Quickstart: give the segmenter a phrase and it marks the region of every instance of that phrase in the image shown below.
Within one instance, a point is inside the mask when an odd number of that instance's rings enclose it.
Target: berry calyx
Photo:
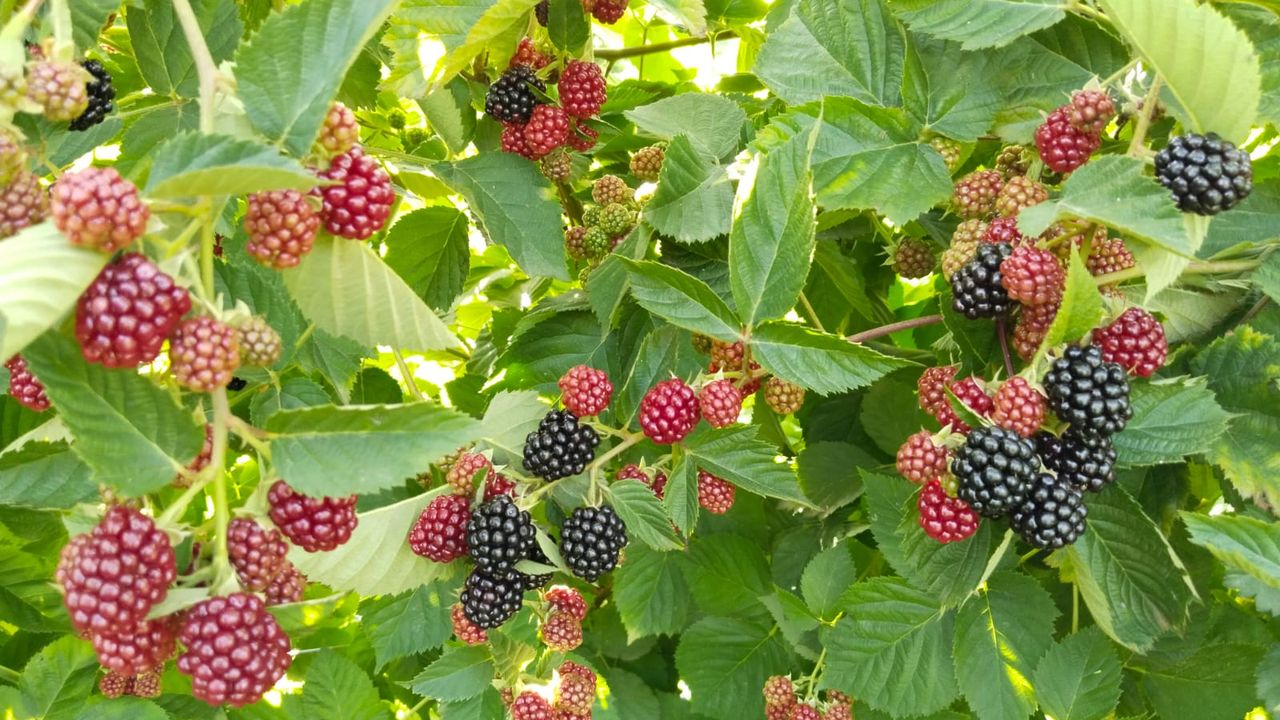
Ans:
[[[517,613],[522,608],[524,591],[522,581],[514,575],[507,577],[498,577],[489,575],[479,570],[474,570],[466,579],[460,599],[466,618],[481,629],[491,629],[500,626]]]
[[[599,434],[589,425],[579,424],[577,416],[573,412],[552,410],[541,421],[537,430],[528,435],[523,450],[523,468],[534,475],[550,481],[581,473],[595,457],[595,449],[599,443]]]
[[[780,415],[794,414],[803,407],[805,396],[805,388],[777,377],[769,377],[764,384],[764,398],[768,406],[776,413]]]
[[[9,377],[8,392],[19,404],[35,412],[42,412],[48,409],[50,405],[44,387],[28,368],[25,359],[19,355],[15,355],[6,362],[5,366],[9,371]]]
[[[565,407],[580,418],[598,415],[607,407],[612,397],[613,387],[606,372],[584,365],[578,365],[566,372],[557,383],[562,393],[562,401]]]
[[[619,554],[628,542],[626,527],[611,506],[604,505],[597,507],[581,507],[574,510],[561,526],[560,548],[563,559],[575,575],[589,582],[593,582],[616,567]]]
[[[1049,550],[1061,548],[1073,543],[1084,532],[1087,510],[1080,491],[1048,473],[1040,473],[1035,476],[1025,497],[1013,510],[1010,516],[1010,526],[1026,542],[1034,547]]]
[[[1060,302],[1065,286],[1065,273],[1054,254],[1047,250],[1030,245],[1023,245],[1013,249],[1009,256],[1000,263],[1001,283],[1009,297],[1025,305],[1041,305]]]
[[[469,645],[481,645],[489,640],[485,629],[477,625],[467,618],[462,604],[458,603],[451,608],[451,620],[454,637]]]
[[[408,535],[408,542],[413,553],[440,563],[447,563],[468,554],[467,535],[467,525],[471,516],[469,498],[457,495],[444,495],[433,499],[421,513]]]
[[[1046,409],[1046,402],[1044,396],[1022,377],[1013,377],[1001,384],[993,397],[993,407],[990,416],[997,426],[1012,430],[1024,437],[1030,437],[1036,433],[1044,420]]]
[[[564,68],[558,84],[559,98],[565,112],[577,118],[587,118],[597,115],[606,99],[606,83],[600,67],[594,63],[577,60],[572,60]]]
[[[288,548],[283,537],[277,530],[267,530],[253,520],[246,518],[235,518],[229,524],[227,537],[229,558],[242,588],[248,591],[262,591],[284,570]]]
[[[895,273],[902,277],[910,279],[916,279],[925,277],[932,273],[936,262],[933,250],[928,242],[919,238],[905,238],[893,248],[891,266]]]
[[[970,319],[991,318],[1002,316],[1008,313],[1012,307],[1010,298],[1002,283],[1001,263],[1013,253],[1011,246],[1004,243],[995,244],[983,243],[978,246],[975,258],[953,275],[950,282],[953,293],[952,309]]]
[[[1074,428],[1102,435],[1113,435],[1121,431],[1133,415],[1129,399],[1130,388],[1125,371],[1120,365],[1104,360],[1098,346],[1081,347],[1071,346],[1053,364],[1043,380],[1050,407],[1058,418],[1069,423]]]
[[[1070,123],[1067,108],[1063,107],[1055,110],[1047,116],[1043,124],[1035,132],[1035,142],[1043,163],[1056,173],[1066,173],[1081,167],[1101,145],[1100,135],[1096,132],[1086,132],[1075,127]]]
[[[510,498],[504,495],[481,505],[471,514],[466,527],[466,541],[477,570],[495,577],[506,576],[514,571],[516,563],[530,557],[535,545],[535,531],[529,512],[520,510]]]
[[[24,170],[18,170],[0,193],[0,239],[14,235],[26,228],[41,222],[49,212],[49,193],[41,186],[38,176]]]
[[[282,351],[281,337],[268,323],[266,319],[260,316],[254,316],[239,326],[237,336],[243,365],[268,368],[274,365],[280,358]]]
[[[568,114],[561,108],[550,105],[538,105],[533,111],[529,120],[524,127],[524,138],[527,151],[532,158],[541,158],[555,149],[567,143],[570,130],[570,120]]]
[[[107,265],[79,298],[76,311],[75,333],[85,360],[113,368],[133,368],[157,358],[165,340],[178,325],[183,315],[191,309],[191,300],[188,292],[141,254],[130,253]]]
[[[482,482],[487,482],[494,473],[492,464],[488,457],[480,453],[464,452],[450,465],[445,477],[446,483],[451,486],[455,494],[461,496],[469,498],[474,494],[477,477]]]
[[[961,499],[948,496],[940,483],[936,480],[930,480],[922,490],[917,501],[920,526],[929,537],[941,543],[949,543],[966,539],[976,532],[980,523],[979,517],[968,504]]]
[[[661,146],[650,146],[639,150],[631,157],[629,166],[632,174],[639,180],[650,182],[657,182],[660,176],[662,167],[665,157],[665,149]]]
[[[1135,376],[1150,377],[1166,362],[1168,351],[1168,343],[1162,326],[1156,318],[1142,308],[1130,307],[1108,326],[1093,330],[1093,344],[1099,347],[1105,361],[1118,364]]]
[[[1168,145],[1157,153],[1155,163],[1157,180],[1169,190],[1180,211],[1209,216],[1231,209],[1245,199],[1252,192],[1252,168],[1250,155],[1213,133],[1202,135],[1192,133],[1171,138]]]
[[[297,190],[287,189],[256,193],[248,196],[244,225],[248,238],[245,251],[262,265],[276,269],[284,269],[296,266],[311,250],[321,221],[319,214],[303,193]]]
[[[629,203],[633,201],[633,191],[622,179],[615,175],[605,175],[593,182],[592,191],[592,197],[596,204],[603,207],[613,203]]]
[[[997,427],[973,429],[962,447],[957,451],[951,465],[951,472],[959,480],[958,497],[981,515],[994,518],[1006,515],[1021,502],[1029,490],[1039,466],[1034,443],[1012,431]]]
[[[966,218],[979,218],[994,212],[996,199],[1005,182],[999,172],[994,170],[979,170],[965,176],[955,183],[952,202],[959,214]]]
[[[576,618],[566,613],[560,612],[552,612],[540,628],[539,635],[543,644],[553,651],[564,653],[570,652],[581,645],[583,637],[581,622]]]
[[[538,93],[545,92],[545,84],[540,80],[532,69],[524,65],[518,65],[509,69],[489,87],[485,101],[485,112],[500,123],[528,123],[538,102]]]
[[[42,60],[31,64],[27,74],[27,99],[39,106],[47,119],[56,122],[73,121],[85,113],[89,107],[88,84],[95,79],[84,67],[77,63],[48,60]]]
[[[333,158],[328,168],[319,174],[320,179],[335,183],[315,189],[322,201],[321,217],[328,232],[339,237],[362,240],[381,230],[388,220],[395,197],[389,176],[375,160],[365,155],[361,147],[357,146]]]
[[[332,550],[347,542],[358,524],[358,517],[355,512],[356,496],[315,498],[299,493],[282,480],[277,480],[268,491],[269,517],[291,542],[309,552],[326,551]]]
[[[113,253],[128,246],[145,232],[151,210],[139,199],[137,188],[129,181],[121,177],[114,168],[90,168],[65,174],[55,183],[51,191],[50,209],[54,224],[67,238],[71,244]]]
[[[701,507],[713,514],[720,515],[728,512],[733,506],[736,496],[736,487],[732,484],[703,470],[699,470],[697,475],[698,481],[698,500]]]
[[[258,597],[242,592],[223,597],[215,597],[202,601],[187,612],[180,636],[185,651],[177,660],[178,669],[192,678],[192,695],[213,706],[226,704],[241,707],[256,702],[285,674],[291,663],[289,638]]]
[[[723,379],[705,383],[698,394],[699,411],[711,426],[718,428],[726,427],[736,422],[741,411],[743,399],[741,391],[737,388],[731,380]]]
[[[639,423],[645,435],[657,445],[670,445],[684,439],[692,430],[698,421],[700,412],[696,396],[692,388],[677,377],[656,383],[645,395],[641,402],[639,413]]]
[[[936,444],[927,430],[921,430],[909,436],[899,449],[896,456],[896,468],[903,477],[916,484],[922,484],[941,479],[948,472],[950,455],[946,448]]]
[[[584,620],[588,611],[586,601],[577,590],[566,586],[555,586],[546,591],[545,598],[549,605],[558,612],[564,613],[579,621]]]
[[[171,370],[178,383],[194,392],[208,393],[228,385],[240,363],[240,350],[236,330],[208,316],[198,316],[185,321],[177,327],[170,339],[170,352]]]
[[[84,131],[103,122],[114,107],[115,92],[110,74],[98,60],[85,60],[81,66],[89,73],[90,79],[86,86],[87,105],[84,111],[70,123],[69,129],[73,131]]]
[[[1114,103],[1104,90],[1082,90],[1074,93],[1069,104],[1065,106],[1067,120],[1075,128],[1083,132],[1095,134],[1101,133],[1116,114],[1116,109]]]

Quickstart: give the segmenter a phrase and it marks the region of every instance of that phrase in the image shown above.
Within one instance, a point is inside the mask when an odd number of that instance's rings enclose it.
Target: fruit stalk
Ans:
[[[1157,74],[1154,78],[1138,114],[1137,122],[1127,153],[1131,156],[1140,156],[1146,153],[1145,143],[1145,137],[1148,130],[1158,102],[1160,89],[1162,84],[1162,78]]]
[[[934,314],[888,324],[860,332],[846,337],[846,340],[852,343],[862,343],[872,340],[897,332],[935,324],[943,321],[942,315]]]
[[[195,62],[199,81],[200,107],[200,131],[207,134],[214,132],[214,105],[213,101],[216,88],[217,69],[189,0],[173,0],[174,10],[177,15]]]

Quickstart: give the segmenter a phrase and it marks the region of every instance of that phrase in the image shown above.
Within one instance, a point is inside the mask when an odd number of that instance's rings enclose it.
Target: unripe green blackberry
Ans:
[[[6,186],[17,174],[21,170],[26,159],[26,154],[21,147],[18,140],[10,131],[0,130],[0,187]]]
[[[633,201],[634,191],[620,178],[614,175],[605,175],[594,182],[592,189],[592,196],[594,201],[602,207],[606,206],[612,203],[628,203]]]
[[[269,368],[279,360],[282,348],[280,335],[260,316],[254,316],[238,328],[238,336],[242,365]]]
[[[637,151],[630,160],[630,169],[633,175],[642,181],[655,182],[659,179],[660,173],[665,157],[665,149],[661,146],[650,146]]]
[[[582,224],[588,227],[598,225],[601,211],[601,208],[596,206],[589,206],[583,210],[582,219]]]
[[[976,254],[980,242],[976,240],[954,243],[942,254],[942,267],[944,278],[949,281],[954,274],[970,262]]]
[[[959,164],[962,148],[959,142],[944,137],[938,137],[931,140],[930,144],[943,158],[949,172],[954,172]]]
[[[925,277],[932,273],[936,263],[936,259],[932,248],[928,242],[919,238],[905,238],[892,250],[891,259],[891,266],[895,273],[904,278],[916,279]]]
[[[971,219],[961,222],[953,233],[951,240],[952,245],[971,242],[979,242],[986,236],[989,225],[986,221],[979,219]]]
[[[0,66],[0,106],[22,109],[24,105],[30,105],[26,98],[27,92],[27,82],[24,70],[21,65],[10,65]]]
[[[401,129],[405,127],[407,120],[406,114],[400,108],[395,108],[390,111],[387,116],[388,124],[394,129]]]
[[[588,229],[583,239],[583,244],[586,249],[588,257],[598,258],[602,257],[610,252],[612,245],[612,236],[599,226],[595,226]]]
[[[764,397],[770,408],[780,415],[792,414],[800,410],[803,405],[805,397],[805,392],[804,388],[776,377],[771,377],[764,383]]]
[[[72,121],[84,113],[88,106],[89,100],[87,85],[93,78],[80,64],[48,60],[37,62],[30,66],[27,78],[27,98],[39,106],[47,119],[57,122]]]
[[[626,206],[620,203],[612,203],[607,205],[601,210],[598,227],[611,236],[620,234],[629,231],[635,222],[635,213]]]
[[[1024,150],[1021,146],[1014,145],[1003,148],[998,155],[995,162],[996,169],[1007,179],[1018,176],[1022,176],[1027,173],[1030,165]]]

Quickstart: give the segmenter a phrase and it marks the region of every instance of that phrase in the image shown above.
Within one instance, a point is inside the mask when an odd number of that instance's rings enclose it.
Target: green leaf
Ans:
[[[668,483],[665,490],[664,503],[673,521],[680,530],[688,534],[696,526],[700,507],[697,489],[697,467],[686,457],[681,454],[668,477]]]
[[[466,82],[459,78],[427,94],[417,101],[423,111],[430,126],[445,142],[451,152],[460,154],[469,145],[474,136],[477,124],[474,110],[470,104],[471,94]],[[421,95],[416,92],[409,95]]]
[[[856,500],[863,493],[863,484],[859,469],[879,466],[880,462],[861,447],[848,443],[838,442],[811,442],[807,443],[797,458],[797,471],[804,493],[818,506],[828,511],[844,506]]]
[[[254,128],[295,156],[302,156],[311,148],[333,99],[348,69],[394,9],[396,0],[310,0],[305,3],[287,5],[283,11],[271,15],[251,38],[241,46],[235,57],[235,70],[237,90],[247,116]]]
[[[1053,646],[1040,660],[1033,677],[1036,695],[1045,714],[1058,720],[1100,720],[1108,716],[1116,706],[1120,694],[1121,676],[1121,665],[1109,641],[1097,628],[1091,627],[1064,638]]]
[[[549,3],[547,28],[550,40],[554,46],[569,53],[576,54],[583,48],[590,36],[590,23],[581,3],[573,0],[551,0]]]
[[[1181,515],[1190,533],[1192,542],[1209,550],[1229,571],[1225,580],[1228,585],[1238,588],[1242,594],[1262,599],[1261,595],[1274,595],[1280,592],[1280,525],[1264,522],[1246,517],[1217,516],[1211,517],[1185,512]]]
[[[692,36],[704,36],[707,32],[706,9],[703,0],[649,0],[648,4],[653,7],[657,15],[672,25],[680,27]]]
[[[1185,570],[1164,537],[1138,504],[1121,488],[1112,486],[1089,499],[1086,531],[1077,542],[1065,549],[1082,596],[1099,627],[1117,642],[1139,652],[1149,649],[1159,637],[1184,625],[1188,616],[1188,605],[1194,593]]]
[[[895,14],[915,32],[962,43],[961,47],[967,51],[1003,46],[1022,36],[1053,25],[1062,20],[1068,3],[1061,0],[891,0],[891,6]]]
[[[390,72],[384,83],[385,88],[405,97],[419,97],[429,92],[428,83],[436,68],[424,66],[421,50],[424,36],[439,41],[446,51],[457,48],[465,41],[467,33],[486,11],[495,4],[495,0],[461,0],[447,4],[432,0],[402,0],[397,10],[388,20],[388,28],[380,41],[393,52],[389,62]],[[442,79],[436,85],[444,85],[446,81]]]
[[[193,99],[198,93],[198,78],[195,63],[172,4],[163,0],[147,0],[131,7],[125,18],[138,69],[146,83],[159,95],[176,94]],[[235,3],[230,0],[195,0],[191,4],[202,34],[215,63],[229,59],[239,43],[243,30]],[[118,3],[113,3],[113,9],[118,9]],[[87,45],[97,45],[96,39]]]
[[[135,697],[125,696],[86,706],[79,714],[75,716],[76,720],[167,720],[171,717],[165,710],[150,700]]]
[[[74,30],[74,40],[77,47],[91,47],[97,44],[99,35],[109,16],[117,10],[119,6],[118,0],[84,0],[71,4],[70,10],[72,23]]]
[[[308,553],[297,547],[291,549],[289,558],[310,581],[322,583],[339,592],[357,591],[365,595],[398,594],[432,582],[449,572],[449,566],[427,561],[412,552],[405,539],[424,507],[443,490],[438,490],[360,514],[359,522],[349,541],[331,552]]]
[[[49,221],[28,228],[0,243],[0,356],[7,360],[63,318],[75,305],[80,295],[96,277],[108,259],[103,253],[70,245],[62,234]]]
[[[503,45],[505,36],[512,36],[509,43],[514,45],[514,36],[524,31],[529,22],[528,15],[539,0],[497,0],[483,3],[486,7],[476,22],[466,29],[465,35],[460,43],[451,47],[432,75],[434,82],[438,85],[452,80],[459,72],[468,67],[477,56],[486,51],[492,51],[494,47]],[[468,0],[464,0],[465,5],[473,4]]]
[[[1262,647],[1240,644],[1216,644],[1203,647],[1189,657],[1173,662],[1153,661],[1142,676],[1143,684],[1152,706],[1161,720],[1239,720],[1257,705],[1254,676],[1265,652]]]
[[[651,549],[645,544],[628,546],[626,561],[614,571],[614,594],[619,614],[626,629],[628,641],[633,643],[642,638],[655,635],[678,635],[689,621],[689,590],[679,569],[681,558],[679,554],[663,552]]]
[[[758,159],[753,184],[744,180],[739,187],[740,192],[750,191],[733,225],[729,242],[730,277],[734,300],[744,324],[755,325],[761,321],[780,318],[792,308],[805,283],[812,257],[815,233],[815,207],[811,189],[811,177],[806,136],[797,136]]]
[[[654,239],[653,229],[648,224],[642,224],[633,231],[591,272],[586,290],[592,309],[603,328],[610,328],[617,324],[621,309],[630,289],[629,276],[621,258],[643,259]]]
[[[1035,664],[1049,648],[1053,639],[1053,624],[1058,612],[1049,594],[1033,578],[1011,572],[997,574],[958,611],[953,649],[956,675],[961,689],[969,705],[979,718],[1025,718],[1036,708],[1036,692],[1031,680]]]
[[[501,717],[505,714],[506,708],[498,691],[491,687],[477,696],[461,701],[440,703],[439,709],[443,720],[488,720]]]
[[[11,505],[33,508],[69,509],[79,503],[95,500],[99,495],[97,484],[92,480],[90,468],[75,455],[65,442],[31,442],[19,449],[0,455],[0,505]]]
[[[1135,383],[1131,391],[1133,417],[1114,441],[1121,464],[1132,466],[1182,462],[1183,457],[1209,451],[1227,429],[1231,416],[1218,405],[1213,394],[1206,386],[1204,378]]]
[[[824,395],[843,392],[864,387],[893,371],[907,365],[907,361],[883,355],[860,344],[851,343],[841,337],[815,332],[799,325],[782,322],[772,322],[756,328],[751,337],[752,356],[770,373]]]
[[[269,418],[279,411],[305,408],[331,404],[333,400],[321,385],[305,377],[284,377],[277,386],[269,386],[254,395],[250,405],[250,418],[255,426],[265,426]]]
[[[788,673],[790,666],[790,654],[782,636],[772,624],[748,619],[707,617],[695,624],[682,635],[676,654],[676,667],[691,693],[691,710],[716,720],[736,720],[763,716],[764,704],[760,689],[770,675]]]
[[[317,178],[297,161],[282,155],[275,149],[255,142],[222,135],[211,135],[189,132],[172,138],[157,147],[144,194],[156,198],[184,198],[205,195],[240,195],[274,189],[290,189],[307,190],[318,184]]]
[[[1251,282],[1274,302],[1280,302],[1280,254],[1273,252],[1267,256],[1251,277]]]
[[[1264,702],[1264,706],[1273,714],[1280,711],[1280,645],[1274,645],[1268,654],[1259,664],[1257,674],[1257,694]]]
[[[724,301],[703,281],[675,268],[652,261],[626,261],[624,263],[630,275],[632,293],[638,303],[648,311],[665,319],[672,324],[690,331],[704,334],[716,339],[732,342],[739,339],[740,323]]]
[[[760,598],[771,592],[769,566],[758,543],[739,535],[722,533],[698,538],[691,546],[682,568],[686,582],[698,606],[710,615],[739,617],[761,612]]]
[[[486,443],[494,449],[493,462],[500,464],[518,465],[522,459],[523,445],[529,433],[535,430],[548,411],[547,405],[541,401],[535,391],[499,392],[489,403],[482,421],[481,433]]]
[[[824,102],[796,108],[776,119],[762,134],[762,143],[774,143],[796,135],[808,135],[816,122],[821,124],[812,157],[813,185],[817,192],[819,205],[826,209],[876,209],[898,225],[905,224],[947,198],[952,193],[952,182],[942,157],[927,143],[918,142],[922,129],[914,118],[901,108],[876,107],[849,98],[828,98]]]
[[[204,436],[188,411],[175,404],[174,397],[146,378],[131,370],[111,370],[85,362],[73,341],[58,335],[47,334],[27,348],[25,356],[33,373],[45,384],[47,394],[76,439],[71,448],[94,472],[94,481],[111,485],[127,496],[138,496],[167,485],[198,453]]]
[[[725,429],[699,429],[685,440],[686,455],[695,466],[727,481],[743,490],[767,497],[772,497],[808,506],[809,502],[801,490],[794,470],[786,464],[775,461],[776,447],[757,438],[758,426],[733,426]]]
[[[649,487],[636,480],[616,481],[608,487],[607,493],[616,511],[625,524],[629,536],[656,550],[662,551],[683,549],[683,545],[673,530],[671,522],[664,511],[661,502]]]
[[[657,190],[644,208],[643,217],[646,222],[662,234],[683,242],[701,242],[729,233],[732,220],[733,189],[724,167],[700,155],[686,135],[678,135],[671,141],[666,150]]]
[[[1169,96],[1174,99],[1171,108],[1185,126],[1199,133],[1214,132],[1235,143],[1244,142],[1255,121],[1261,96],[1261,74],[1258,58],[1247,36],[1213,7],[1188,0],[1099,0],[1099,5],[1115,28],[1135,47],[1147,65],[1163,79]]]
[[[1001,84],[1008,82],[1008,74],[1000,72],[1008,66],[988,53],[964,52],[958,44],[927,40],[914,35],[908,50],[903,92],[904,106],[915,119],[935,133],[963,141],[973,141],[985,134],[994,122],[1003,100]]]
[[[465,283],[469,266],[468,221],[465,215],[452,207],[429,207],[416,210],[400,217],[387,233],[385,261],[428,305],[442,311],[449,309]]]
[[[464,646],[451,648],[407,684],[417,694],[446,701],[464,700],[481,694],[490,684],[494,676],[494,667],[489,648],[481,646]]]
[[[460,342],[412,289],[382,261],[366,243],[323,235],[298,266],[283,272],[285,284],[303,313],[320,328],[370,346],[384,344],[404,350],[437,350],[462,347]]]
[[[483,153],[456,163],[432,166],[433,173],[443,182],[466,199],[468,207],[477,217],[485,233],[492,242],[504,246],[523,270],[531,276],[546,276],[567,280],[561,214],[554,190],[535,164],[509,153]]]
[[[437,581],[400,596],[364,616],[364,623],[375,652],[379,670],[394,660],[430,650],[439,646],[452,635],[451,610],[453,600],[450,586]]]
[[[73,636],[63,636],[46,646],[26,664],[18,681],[18,689],[21,693],[27,715],[45,720],[70,720],[77,715],[94,686],[98,669],[92,645]]]
[[[1103,298],[1092,275],[1086,267],[1078,249],[1073,247],[1071,251],[1062,303],[1041,345],[1039,354],[1064,343],[1073,343],[1089,334],[1101,322],[1104,312]]]
[[[339,496],[354,493],[366,493],[397,485],[406,478],[414,477],[430,464],[458,447],[478,439],[481,425],[469,416],[435,404],[414,403],[401,405],[347,406],[323,406],[276,412],[267,422],[267,428],[272,434],[272,457],[275,468],[297,491],[314,496]]]
[[[303,691],[297,702],[290,705],[291,715],[302,718],[342,718],[346,720],[383,720],[391,717],[387,707],[380,701],[379,694],[372,681],[355,663],[330,649],[323,649],[311,660],[306,672]]]
[[[832,618],[841,606],[841,599],[857,579],[857,573],[847,545],[840,544],[825,550],[814,556],[806,566],[801,577],[801,590],[808,607],[820,618]]]
[[[683,93],[624,112],[625,116],[642,131],[659,139],[674,143],[680,135],[704,159],[714,161],[724,160],[735,154],[740,146],[744,126],[747,122],[747,115],[738,104],[723,96],[706,93]]]
[[[785,21],[770,33],[756,60],[754,72],[784,102],[795,105],[822,99],[826,96],[848,96],[868,104],[889,106],[898,104],[903,70],[905,41],[904,34],[881,0],[798,0]]]
[[[821,636],[828,653],[822,685],[840,690],[896,717],[919,715],[938,711],[949,705],[957,693],[948,643],[952,636],[953,619],[951,613],[938,610],[933,598],[898,578],[871,578],[852,586],[847,597],[845,617]]]
[[[613,408],[615,417],[621,424],[628,424],[634,419],[644,396],[656,383],[674,376],[687,379],[694,377],[703,369],[705,359],[693,347],[687,333],[673,326],[664,326],[650,333],[642,340],[623,387],[616,393]]]

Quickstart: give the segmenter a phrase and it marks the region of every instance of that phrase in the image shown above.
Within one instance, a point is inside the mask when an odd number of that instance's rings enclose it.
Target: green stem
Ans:
[[[59,61],[66,62],[73,60],[75,55],[74,32],[68,0],[51,0],[51,5],[49,12],[52,21],[54,34],[54,45],[52,49],[52,58]]]
[[[408,365],[399,349],[393,349],[393,355],[397,366],[412,397],[419,402],[424,402],[426,399],[417,385],[415,377]]]
[[[1108,86],[1122,78],[1134,68],[1140,60],[1134,57],[1130,62],[1099,83],[1104,87]]]
[[[1131,156],[1137,156],[1145,154],[1145,138],[1158,104],[1159,92],[1163,79],[1157,74],[1154,78],[1141,107],[1127,154]]]
[[[824,646],[821,652],[813,670],[807,679],[806,702],[813,700],[816,695],[816,686],[818,677],[824,668],[827,652],[827,648]]]
[[[156,523],[161,526],[170,526],[184,513],[191,502],[208,484],[211,479],[206,470],[204,479],[197,479],[172,503],[166,508],[162,515],[157,518]]]
[[[215,123],[214,102],[217,80],[217,66],[213,59],[189,0],[173,0],[174,11],[178,18],[195,62],[199,81],[200,107],[200,129],[202,133],[208,134],[213,132]]]
[[[21,677],[20,673],[6,666],[0,665],[0,681],[11,683],[16,685],[19,681]]]
[[[708,35],[703,37],[685,38],[666,42],[627,48],[596,50],[594,56],[598,59],[611,61],[654,54],[689,46],[698,45],[720,39],[730,39],[738,36],[735,31],[724,31],[714,36]]]
[[[230,514],[225,467],[229,421],[231,414],[225,388],[219,388],[212,395],[214,412],[213,427],[213,446],[210,462],[214,475],[213,483],[214,529],[216,541],[213,565],[216,569],[213,586],[216,590],[230,577],[231,569],[229,562],[227,533],[230,520]]]
[[[425,697],[406,712],[404,717],[409,717],[414,715],[425,706],[432,701],[432,697]]]
[[[1184,270],[1182,274],[1186,275],[1203,274],[1221,274],[1245,272],[1255,269],[1261,264],[1261,260],[1255,259],[1245,260],[1222,261],[1212,262],[1191,262]],[[1095,281],[1099,286],[1122,282],[1128,280],[1143,277],[1146,273],[1139,267],[1135,266],[1127,269],[1094,277]]]
[[[1072,586],[1072,635],[1079,631],[1079,589],[1077,584],[1073,581]]]
[[[216,239],[214,230],[211,201],[206,197],[201,202],[205,217],[201,235],[202,239],[200,256],[201,262],[201,280],[204,292],[204,296],[211,304],[216,295],[216,286],[214,280],[214,267]]]
[[[613,459],[629,448],[641,441],[644,437],[642,433],[623,434],[623,440],[604,454],[595,459],[590,466],[590,471],[593,478],[597,475],[600,469]]]
[[[804,292],[802,290],[799,295],[799,301],[809,316],[811,321],[816,329],[820,332],[826,332],[815,310]]]

